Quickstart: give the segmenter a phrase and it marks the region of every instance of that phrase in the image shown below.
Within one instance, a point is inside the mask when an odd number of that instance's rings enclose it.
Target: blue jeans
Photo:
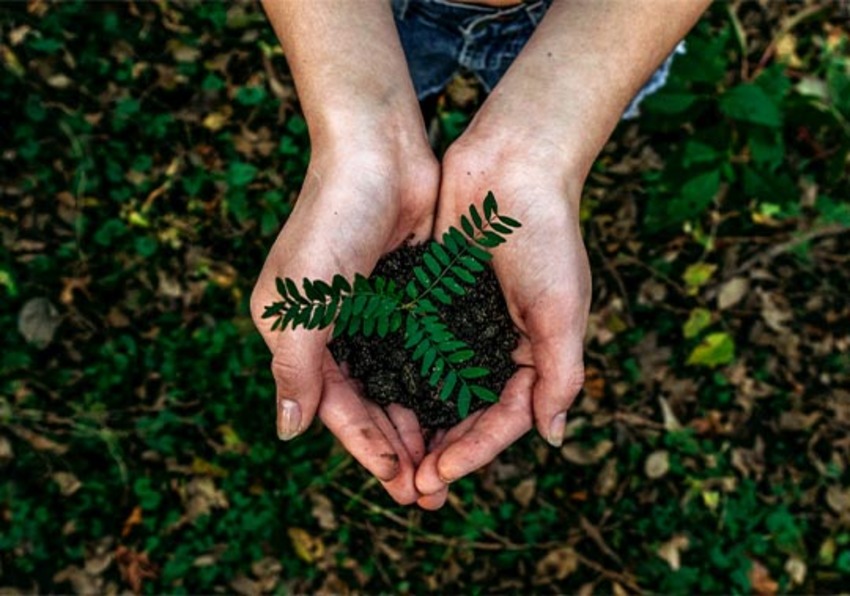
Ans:
[[[396,22],[417,96],[421,100],[441,91],[460,68],[467,70],[475,75],[487,92],[492,90],[522,49],[545,14],[552,0],[533,0],[505,8],[456,3],[449,0],[392,0]],[[643,98],[661,88],[666,81],[674,55],[685,51],[683,41],[637,94],[625,112],[623,118],[633,118],[639,114],[638,106]]]

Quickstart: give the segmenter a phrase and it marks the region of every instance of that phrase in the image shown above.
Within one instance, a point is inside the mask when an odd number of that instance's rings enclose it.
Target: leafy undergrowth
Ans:
[[[247,314],[247,296],[271,241],[289,212],[309,158],[306,132],[280,50],[258,6],[239,3],[54,3],[33,0],[0,6],[0,139],[1,318],[4,334],[0,368],[0,585],[25,591],[260,592],[697,592],[836,592],[850,581],[850,323],[850,181],[850,75],[847,16],[838,3],[717,3],[689,38],[689,52],[676,61],[669,86],[645,103],[641,119],[621,125],[591,173],[584,200],[585,233],[595,275],[585,390],[572,411],[567,443],[557,452],[531,434],[481,473],[456,483],[447,507],[435,514],[399,507],[316,425],[304,437],[284,446],[275,439],[269,357]],[[439,102],[434,130],[444,144],[459,132],[482,97],[461,77]]]

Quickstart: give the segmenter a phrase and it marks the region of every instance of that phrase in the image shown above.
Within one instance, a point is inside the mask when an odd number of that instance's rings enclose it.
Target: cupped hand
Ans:
[[[583,175],[573,175],[559,148],[536,140],[520,141],[506,133],[495,138],[482,138],[470,131],[450,148],[443,161],[442,181],[435,229],[437,238],[466,212],[470,203],[481,204],[488,190],[498,199],[499,212],[523,223],[506,242],[493,250],[493,265],[512,318],[521,336],[513,357],[520,368],[504,387],[498,403],[474,414],[444,434],[424,458],[416,474],[416,488],[423,495],[418,501],[423,508],[436,509],[444,503],[449,483],[491,462],[498,454],[535,426],[547,442],[558,447],[563,441],[567,410],[584,384],[583,341],[589,311],[591,287],[588,262],[581,234],[578,208]]]
[[[292,214],[270,250],[251,297],[252,317],[272,353],[271,366],[276,386],[278,437],[286,441],[304,432],[316,414],[360,463],[379,479],[393,498],[402,503],[411,503],[419,496],[414,486],[414,473],[424,454],[423,437],[414,413],[398,406],[385,411],[363,398],[357,387],[334,360],[327,347],[331,329],[271,331],[272,319],[261,318],[266,306],[278,300],[275,279],[289,277],[300,283],[303,278],[330,280],[338,273],[351,280],[355,273],[369,275],[380,257],[407,242],[425,241],[431,234],[439,177],[438,165],[429,150],[391,152],[391,143],[385,143],[380,150],[370,151],[363,143],[329,143],[314,151],[304,184]]]

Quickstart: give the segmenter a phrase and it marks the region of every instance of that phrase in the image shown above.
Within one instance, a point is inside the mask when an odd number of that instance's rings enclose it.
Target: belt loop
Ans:
[[[536,2],[525,2],[523,5],[529,19],[535,27],[539,24],[551,4],[551,0],[539,0]]]
[[[391,0],[392,7],[397,19],[400,20],[404,20],[408,12],[411,0]]]

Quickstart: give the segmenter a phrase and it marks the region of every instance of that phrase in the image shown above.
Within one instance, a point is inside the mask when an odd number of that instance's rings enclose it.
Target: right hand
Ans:
[[[299,284],[303,278],[330,280],[337,273],[351,280],[356,272],[368,276],[381,256],[408,242],[422,242],[430,238],[439,183],[439,166],[426,143],[417,143],[415,148],[395,146],[384,139],[366,143],[362,138],[314,144],[312,158],[296,206],[269,253],[251,297],[252,318],[272,353],[272,371],[276,382],[277,434],[284,441],[303,433],[317,413],[327,427],[362,465],[377,477],[395,500],[408,505],[419,497],[412,479],[425,450],[421,429],[413,412],[394,405],[385,411],[363,398],[327,349],[331,329],[270,331],[273,319],[262,319],[265,307],[279,299],[274,278],[291,278]]]

